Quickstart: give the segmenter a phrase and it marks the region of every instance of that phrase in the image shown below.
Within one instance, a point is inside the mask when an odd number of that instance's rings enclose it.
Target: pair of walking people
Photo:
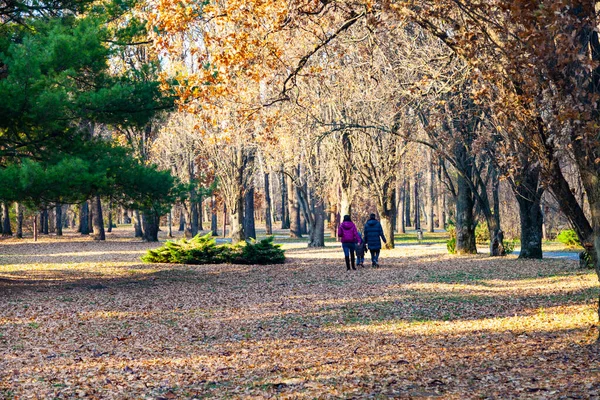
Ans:
[[[364,262],[364,253],[367,248],[371,254],[372,267],[377,267],[381,248],[381,239],[386,244],[386,239],[383,232],[382,226],[376,218],[375,214],[371,214],[369,219],[365,225],[363,231],[363,236],[361,237],[356,226],[351,220],[350,215],[345,215],[338,229],[338,236],[340,239],[344,253],[347,270],[351,269],[356,270],[356,264],[362,266]]]

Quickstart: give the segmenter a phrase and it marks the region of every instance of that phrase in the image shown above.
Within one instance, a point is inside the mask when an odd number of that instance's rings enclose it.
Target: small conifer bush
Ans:
[[[274,244],[272,236],[259,241],[243,242],[234,245],[230,244],[217,245],[216,241],[209,233],[203,236],[198,235],[189,240],[183,239],[175,241],[169,241],[157,249],[150,250],[142,257],[142,261],[150,263],[206,264],[218,264],[222,263],[241,264],[258,264],[263,265],[284,263],[285,259],[284,251],[279,244]]]

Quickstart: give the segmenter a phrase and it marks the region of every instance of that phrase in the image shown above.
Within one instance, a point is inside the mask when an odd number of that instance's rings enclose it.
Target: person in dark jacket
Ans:
[[[370,214],[370,218],[366,223],[364,227],[363,234],[363,238],[371,254],[372,266],[374,268],[379,266],[378,261],[381,248],[381,239],[385,243],[387,243],[386,239],[384,235],[382,227],[380,223],[376,218],[375,214]]]
[[[361,240],[357,229],[355,225],[348,214],[343,217],[343,221],[340,225],[338,229],[338,236],[340,239],[344,253],[347,270],[351,269],[350,267],[351,265],[353,270],[356,270],[355,261],[355,247],[358,242],[359,244]]]

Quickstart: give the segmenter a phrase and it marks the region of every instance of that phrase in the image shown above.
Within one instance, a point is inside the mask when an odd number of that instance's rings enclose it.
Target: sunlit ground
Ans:
[[[340,247],[331,241],[325,249],[307,250],[304,244],[286,243],[288,260],[285,265],[269,266],[210,265],[198,266],[143,264],[138,259],[146,249],[157,246],[128,239],[129,232],[113,234],[105,244],[71,235],[67,239],[43,238],[39,242],[11,240],[0,242],[0,398],[146,398],[150,399],[211,398],[510,398],[537,399],[598,398],[600,394],[600,357],[593,343],[597,335],[597,278],[592,272],[579,270],[574,260],[521,261],[512,256],[494,260],[486,256],[449,257],[440,243],[402,245],[381,255],[381,268],[345,272]]]

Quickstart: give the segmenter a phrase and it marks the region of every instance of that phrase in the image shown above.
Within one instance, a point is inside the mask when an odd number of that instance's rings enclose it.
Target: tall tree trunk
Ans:
[[[217,209],[216,198],[214,194],[211,197],[211,227],[212,235],[214,236],[218,236],[218,226]]]
[[[149,242],[158,242],[158,233],[159,229],[160,217],[155,211],[151,210],[144,210],[143,213],[143,240]]]
[[[395,247],[393,223],[392,215],[394,211],[395,195],[395,190],[393,189],[389,190],[384,188],[383,192],[381,193],[381,197],[378,198],[377,207],[384,235],[387,241],[384,246],[387,249],[391,249]]]
[[[435,201],[434,190],[435,180],[433,162],[431,154],[429,158],[428,183],[428,199],[427,206],[428,204],[427,221],[427,232],[434,232],[434,207]]]
[[[200,231],[204,230],[203,225],[203,217],[204,211],[203,213],[204,204],[203,202],[204,200],[201,194],[198,194],[197,204],[198,216],[197,228],[199,232]]]
[[[245,240],[246,238],[243,221],[244,205],[244,196],[240,194],[230,209],[231,235],[232,243],[237,243]]]
[[[227,216],[227,209],[226,205],[224,205],[223,210],[223,215],[222,230],[223,234],[222,232],[223,237],[226,237]]]
[[[168,218],[168,237],[171,238],[173,237],[172,226],[173,221],[172,220],[172,216],[173,212],[172,207],[169,211]]]
[[[340,219],[337,207],[337,201],[330,197],[330,208],[329,221],[330,237],[333,238],[338,239],[337,234],[338,227],[340,223]]]
[[[92,204],[93,200],[89,200],[88,203],[88,226],[90,233],[93,233],[93,208]]]
[[[103,216],[102,209],[101,200],[100,196],[96,196],[91,200],[92,204],[93,224],[93,240],[105,240],[105,234]]]
[[[351,185],[347,186],[342,186],[340,190],[340,214],[343,218],[344,215],[351,215],[352,209],[353,195]]]
[[[3,225],[2,236],[12,236],[13,234],[11,227],[9,211],[9,205],[6,201],[3,204]]]
[[[184,211],[181,209],[180,208],[179,219],[179,226],[178,231],[182,232],[185,230],[185,226],[186,224]]]
[[[400,200],[398,210],[399,210],[398,219],[398,231],[403,234],[406,233],[406,222],[405,224],[406,217],[405,213],[406,209],[405,205],[406,199],[406,183],[404,180],[400,187],[399,194],[398,196]]]
[[[108,208],[108,225],[107,232],[112,232],[113,218],[113,206],[112,199],[109,199]]]
[[[298,190],[291,178],[288,178],[288,201],[290,224],[290,238],[301,238],[302,236],[300,230],[300,209],[298,195]]]
[[[142,224],[141,217],[139,210],[134,210],[132,214],[133,218],[132,217],[132,222],[134,229],[134,237],[139,238],[143,238]]]
[[[190,225],[189,229],[192,237],[196,236],[198,233],[199,224],[198,226],[199,215],[198,210],[197,195],[195,189],[190,190],[190,216],[189,214]]]
[[[48,235],[49,233],[49,214],[47,206],[42,212],[43,218],[43,222],[41,225],[41,233]]]
[[[456,218],[456,254],[476,254],[477,252],[475,237],[475,221],[473,211],[474,207],[474,203],[472,191],[465,178],[459,173],[457,180]]]
[[[16,203],[17,224],[16,234],[17,238],[23,238],[23,222],[24,216],[23,205],[20,203]]]
[[[270,190],[269,173],[265,171],[264,175],[265,197],[265,215],[266,235],[272,235],[272,208]]]
[[[514,189],[516,198],[519,206],[519,211],[521,226],[521,248],[519,258],[526,259],[540,259],[543,257],[542,248],[542,238],[543,214],[540,206],[543,189],[537,187],[537,181],[534,186],[533,181],[539,179],[528,176],[527,177],[532,180],[523,182]]]
[[[283,166],[280,175],[281,201],[281,229],[289,229],[290,227],[289,207],[288,203],[289,203],[287,182],[285,173],[283,171]]]
[[[421,228],[420,221],[421,217],[420,212],[420,203],[419,194],[418,189],[419,191],[418,177],[415,177],[415,180],[413,186],[413,197],[414,201],[413,205],[414,211],[414,226],[416,230],[420,230]]]
[[[128,224],[132,223],[132,219],[131,218],[128,214],[128,210],[123,208],[122,221],[124,224]]]
[[[56,235],[58,236],[62,236],[63,234],[63,215],[62,204],[60,203],[56,203],[55,207],[56,211]]]
[[[87,201],[85,201],[80,205],[79,226],[79,232],[83,235],[89,235],[90,231],[89,226],[89,207]]]
[[[324,207],[323,200],[319,199],[316,199],[313,213],[314,217],[309,230],[309,238],[308,247],[314,248],[317,247],[324,247],[325,245],[324,239],[325,223],[325,211]]]
[[[490,254],[493,256],[501,256],[505,255],[503,239],[504,235],[501,230],[500,219],[499,187],[499,175],[495,167],[492,172],[492,185],[493,207],[493,213],[492,218],[493,222],[492,226],[488,223],[490,238]]]
[[[254,198],[254,187],[250,185],[247,189],[244,196],[245,205],[244,210],[244,229],[246,238],[251,238],[256,239],[255,219]]]
[[[411,219],[411,190],[410,179],[406,179],[405,196],[405,214],[404,212],[405,220],[405,226],[408,227],[412,226]]]
[[[38,213],[34,213],[33,218],[33,233],[34,241],[37,241],[38,239]]]
[[[445,229],[446,218],[445,211],[445,203],[446,199],[443,181],[442,180],[442,168],[440,167],[438,171],[438,211],[438,225],[440,229]]]

